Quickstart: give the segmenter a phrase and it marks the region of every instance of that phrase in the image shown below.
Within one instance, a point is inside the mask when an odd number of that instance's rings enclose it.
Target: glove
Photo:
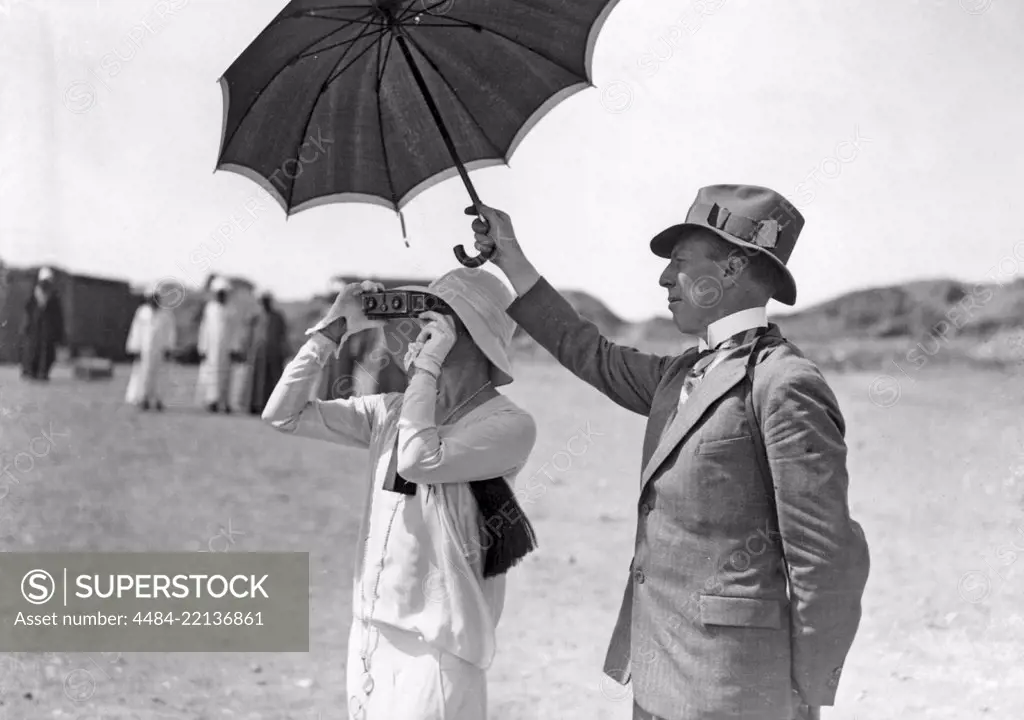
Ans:
[[[413,343],[423,345],[413,358],[412,365],[437,377],[440,375],[441,367],[444,361],[457,339],[454,319],[449,316],[432,311],[421,313],[420,318],[429,320]]]
[[[423,344],[418,342],[413,342],[409,344],[402,363],[403,368],[407,374],[409,373],[413,362],[421,350],[422,350]]]
[[[358,285],[353,284],[346,287],[338,295],[323,319],[304,333],[308,336],[321,332],[334,341],[339,342],[342,336],[342,331],[338,325],[340,320],[345,320],[344,334],[353,334],[363,330],[371,328],[384,327],[386,323],[382,320],[368,318],[363,314],[360,295],[365,292],[380,292],[385,290],[383,284],[370,281],[364,281]]]

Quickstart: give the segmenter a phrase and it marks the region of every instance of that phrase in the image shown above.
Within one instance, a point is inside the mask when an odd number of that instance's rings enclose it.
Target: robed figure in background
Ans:
[[[51,268],[43,267],[38,273],[36,286],[26,304],[20,331],[22,341],[21,374],[23,378],[35,380],[48,381],[51,369],[56,359],[56,346],[64,341],[64,320],[60,299],[54,288],[54,276]]]
[[[147,289],[143,304],[137,309],[133,319],[126,345],[126,351],[134,360],[125,398],[126,403],[148,410],[152,407],[160,412],[164,409],[163,396],[166,372],[165,362],[169,360],[177,341],[175,319],[172,311],[159,305],[156,287]]]
[[[243,358],[240,353],[241,334],[238,327],[238,319],[233,309],[228,306],[231,285],[226,279],[218,277],[210,285],[215,297],[205,305],[200,325],[197,346],[200,362],[195,401],[211,412],[231,413],[230,398],[231,368],[233,362],[240,362]]]
[[[250,414],[262,414],[268,400],[282,374],[286,360],[289,355],[287,324],[283,315],[274,305],[273,296],[268,290],[259,294],[260,309],[253,321],[252,335],[248,356],[248,362],[250,374],[250,390],[249,410]]]

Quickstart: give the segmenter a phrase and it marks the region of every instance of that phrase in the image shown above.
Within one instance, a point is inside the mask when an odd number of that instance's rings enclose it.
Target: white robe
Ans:
[[[171,311],[161,308],[155,309],[148,304],[143,304],[135,313],[126,345],[126,351],[140,356],[133,364],[125,400],[131,404],[140,404],[147,399],[153,401],[162,400],[162,393],[164,382],[164,351],[172,350],[176,344],[176,333],[175,320]]]
[[[200,365],[196,391],[196,403],[203,405],[218,403],[227,408],[230,398],[231,364],[231,352],[240,352],[242,339],[235,311],[215,301],[206,303],[198,335],[198,352],[206,358]]]

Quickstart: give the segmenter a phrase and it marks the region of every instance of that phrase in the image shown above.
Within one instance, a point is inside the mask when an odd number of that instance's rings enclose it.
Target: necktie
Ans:
[[[679,410],[706,374],[720,352],[731,350],[751,342],[766,330],[762,327],[758,327],[735,334],[716,346],[699,352],[696,361],[684,378],[679,400],[663,428],[662,435],[666,433],[677,415]]]
[[[719,348],[707,349],[699,352],[694,366],[689,370],[684,378],[683,386],[680,403],[685,401],[685,400],[703,377],[708,368],[714,360]]]

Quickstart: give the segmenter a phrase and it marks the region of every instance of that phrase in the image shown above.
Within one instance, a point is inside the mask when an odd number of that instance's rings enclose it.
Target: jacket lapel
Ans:
[[[745,377],[745,360],[750,348],[746,347],[731,351],[729,356],[723,359],[697,386],[680,408],[678,413],[659,442],[644,469],[641,478],[642,490],[653,475],[709,408]],[[672,383],[678,398],[682,383],[681,377],[678,383]]]
[[[659,439],[664,435],[667,423],[671,421],[680,397],[684,380],[688,371],[693,365],[693,357],[689,358],[685,355],[670,369],[662,387],[655,395],[645,432],[642,454],[641,471],[646,467],[659,443]]]

